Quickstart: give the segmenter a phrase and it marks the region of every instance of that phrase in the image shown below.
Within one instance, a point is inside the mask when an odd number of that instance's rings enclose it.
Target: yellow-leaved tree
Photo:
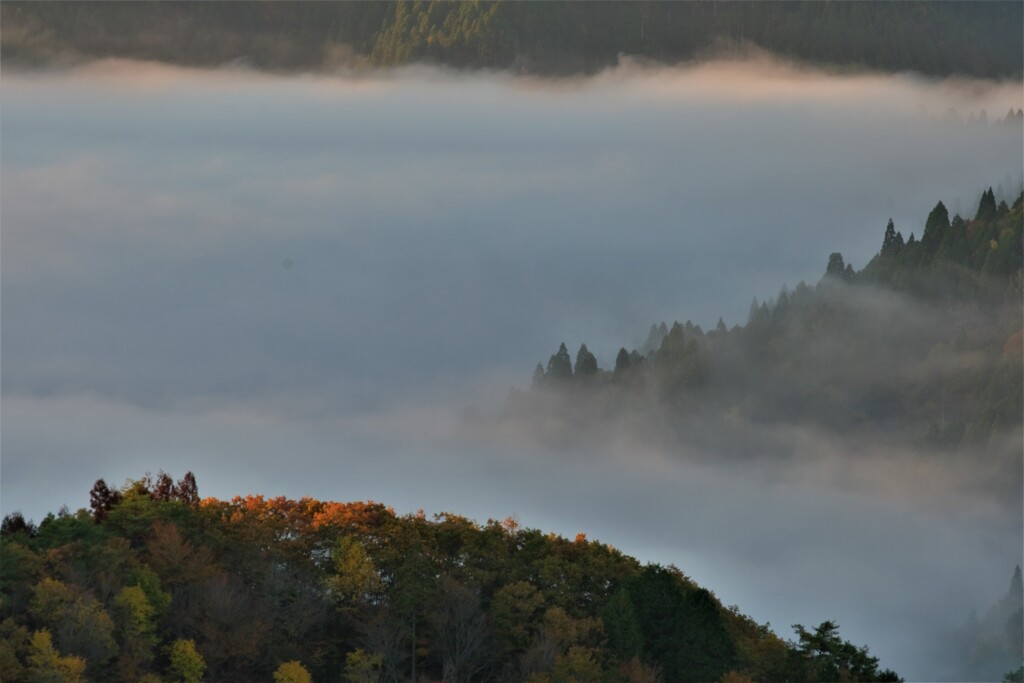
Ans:
[[[312,683],[312,678],[308,670],[298,661],[290,661],[281,664],[273,673],[273,678],[276,683]]]
[[[28,663],[28,680],[49,681],[56,683],[84,683],[84,673],[86,666],[86,662],[83,658],[72,656],[62,657],[58,651],[54,648],[49,630],[43,629],[34,633],[30,639],[27,659]]]
[[[170,659],[171,669],[182,683],[198,683],[202,678],[207,666],[205,660],[197,651],[193,640],[177,639],[170,648]]]

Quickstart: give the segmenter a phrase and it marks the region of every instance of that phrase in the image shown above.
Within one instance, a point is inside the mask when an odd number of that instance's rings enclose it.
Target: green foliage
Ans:
[[[897,683],[902,680],[891,671],[878,671],[878,658],[871,657],[866,647],[857,647],[839,637],[837,624],[830,621],[824,621],[811,633],[798,624],[793,627],[799,639],[796,650],[799,664],[807,679],[818,681],[891,681]]]
[[[716,680],[733,668],[735,647],[724,627],[719,606],[706,590],[689,586],[676,571],[656,566],[649,566],[641,573],[627,582],[626,587],[643,633],[645,661],[655,664],[662,670],[666,679],[679,682]]]
[[[33,588],[33,598],[29,608],[30,613],[37,623],[48,629],[46,639],[50,638],[52,634],[55,645],[60,651],[80,657],[89,663],[91,669],[100,670],[116,653],[117,649],[114,637],[114,623],[102,605],[89,595],[79,595],[74,588],[58,580],[46,577]]]
[[[342,536],[337,539],[332,558],[334,574],[326,580],[331,591],[342,605],[352,605],[368,599],[380,590],[381,582],[377,570],[363,545],[356,539],[350,536]]]
[[[502,650],[507,653],[526,650],[535,631],[544,603],[544,595],[531,583],[524,581],[518,581],[504,585],[495,593],[490,605],[490,618],[497,635]]]
[[[118,613],[124,634],[139,637],[151,641],[155,628],[154,618],[157,612],[150,602],[145,591],[140,586],[130,586],[122,589],[115,598],[114,606]]]
[[[0,623],[0,663],[6,680],[96,680],[152,681],[247,680],[336,680],[340,673],[351,683],[419,678],[472,682],[503,674],[513,679],[566,683],[712,680],[729,670],[774,671],[758,662],[772,659],[760,653],[783,641],[737,615],[676,571],[646,566],[581,534],[572,540],[523,528],[511,521],[480,524],[454,514],[397,516],[379,504],[252,497],[182,506],[180,501],[155,499],[130,482],[101,522],[66,514],[52,522],[72,530],[65,545],[54,546],[57,533],[41,541],[16,532],[6,538],[4,596],[19,596],[25,606]],[[152,517],[142,525],[118,519],[133,504]],[[80,535],[79,521],[101,533]],[[683,325],[684,334],[700,336],[697,326]],[[8,556],[22,569],[9,570]]]
[[[64,509],[56,515],[50,514],[40,523],[37,535],[34,540],[34,546],[42,548],[54,548],[78,541],[91,545],[99,542],[107,536],[105,530],[95,525],[92,518],[86,510],[82,509],[73,514]]]
[[[620,590],[614,593],[602,609],[601,614],[609,652],[614,658],[621,662],[628,662],[642,653],[644,640],[642,631],[629,592],[625,590]]]
[[[125,587],[115,596],[113,604],[113,613],[121,649],[117,662],[117,668],[123,680],[136,680],[142,675],[153,659],[153,650],[158,641],[156,633],[156,609],[150,602],[146,592],[139,585]]]

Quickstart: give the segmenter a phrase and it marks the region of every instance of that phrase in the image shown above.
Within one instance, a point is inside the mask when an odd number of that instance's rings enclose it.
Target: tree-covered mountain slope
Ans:
[[[479,524],[454,514],[400,516],[382,504],[248,497],[200,500],[191,472],[177,484],[166,474],[141,479],[112,490],[100,479],[91,491],[91,509],[49,515],[37,527],[16,513],[5,518],[0,536],[0,674],[5,681],[367,681],[693,682],[714,681],[897,681],[867,651],[840,639],[836,623],[826,622],[811,630],[795,627],[796,641],[786,641],[719,600],[676,568],[648,565],[580,534],[574,540],[521,527],[512,519]]]
[[[890,71],[913,71],[936,76],[961,75],[990,78],[1020,78],[1024,40],[1019,29],[1024,18],[1020,2],[884,2],[862,3],[777,2],[740,3],[596,2],[560,0],[540,3],[500,2],[240,2],[54,3],[4,2],[1,7],[3,60],[9,64],[41,64],[110,57],[144,59],[198,67],[243,62],[260,68],[314,70],[344,66],[401,65],[415,62],[560,75],[590,73],[618,63],[622,55],[672,64],[716,54],[738,54],[755,47],[806,63]]]
[[[602,369],[584,343],[573,358],[565,344],[535,371],[532,388],[525,392],[513,391],[507,404],[507,416],[555,426],[561,435],[585,433],[594,426],[625,420],[653,433],[686,434],[695,440],[710,432],[718,438],[717,451],[729,450],[731,434],[736,450],[750,448],[735,425],[784,425],[813,428],[837,435],[878,436],[935,449],[1012,450],[1019,461],[1024,389],[1022,314],[1022,217],[1024,193],[1011,205],[996,202],[992,189],[985,192],[973,218],[951,217],[941,201],[933,208],[919,237],[912,232],[907,238],[889,221],[879,253],[859,272],[836,253],[829,257],[824,277],[814,287],[801,283],[764,302],[753,301],[746,325],[729,328],[721,321],[707,332],[691,322],[652,325],[647,342],[635,350],[619,349],[613,368]]]

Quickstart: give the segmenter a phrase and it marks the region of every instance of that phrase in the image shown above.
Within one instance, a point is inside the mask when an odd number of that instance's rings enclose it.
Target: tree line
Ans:
[[[735,55],[759,48],[808,63],[889,71],[913,71],[936,76],[962,75],[991,78],[1021,78],[1024,44],[1019,28],[1024,18],[1020,2],[874,2],[870,3],[768,2],[677,3],[668,1],[614,2],[563,0],[539,3],[495,2],[398,1],[366,3],[321,3],[298,1],[108,3],[98,2],[54,3],[5,2],[0,9],[3,24],[2,57],[10,63],[45,63],[84,58],[122,57],[210,67],[241,60],[258,68],[316,70],[338,66],[390,66],[423,61],[469,69],[497,69],[556,75],[591,73],[618,63],[622,54],[673,65],[713,54]]]
[[[521,527],[515,520],[476,522],[452,513],[398,515],[384,505],[251,496],[200,500],[191,473],[176,483],[161,472],[112,489],[99,479],[90,494],[90,508],[49,514],[38,526],[13,513],[0,526],[0,669],[4,681],[272,681],[277,683],[401,681],[528,681],[532,683],[606,682],[899,681],[866,650],[842,639],[832,620],[810,630],[798,625],[790,642],[720,601],[676,568],[643,563],[582,534],[572,539]]]
[[[662,423],[690,425],[693,419],[713,420],[726,414],[760,422],[788,422],[844,432],[910,431],[921,445],[957,447],[985,444],[1022,430],[1024,333],[1021,313],[1024,191],[1009,205],[990,188],[983,193],[972,217],[952,216],[941,201],[930,212],[919,238],[912,231],[906,239],[890,219],[884,230],[880,252],[859,272],[838,253],[830,254],[822,280],[812,287],[802,282],[766,301],[753,300],[745,324],[728,327],[722,319],[707,332],[693,322],[652,325],[645,343],[636,349],[619,348],[612,368],[602,369],[584,342],[573,358],[564,342],[546,363],[537,364],[529,392],[512,391],[505,412],[513,417],[556,413],[578,432],[623,413],[655,415]]]

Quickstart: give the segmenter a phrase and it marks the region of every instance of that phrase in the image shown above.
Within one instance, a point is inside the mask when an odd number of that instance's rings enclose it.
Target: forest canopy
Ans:
[[[866,650],[841,639],[836,622],[827,621],[810,630],[797,625],[789,642],[719,600],[676,568],[645,564],[581,533],[572,539],[521,527],[513,518],[481,524],[452,513],[399,515],[382,504],[245,496],[229,500],[201,499],[191,472],[177,482],[162,472],[112,489],[101,479],[92,489],[90,509],[48,515],[37,527],[16,513],[4,518],[0,542],[4,560],[0,574],[0,668],[6,681],[347,681],[351,682],[420,680],[568,682],[573,681],[899,681]]]
[[[547,75],[589,74],[618,63],[622,55],[671,65],[713,55],[734,55],[762,49],[805,63],[886,71],[912,71],[933,76],[960,75],[989,78],[1021,78],[1024,45],[1020,29],[1024,16],[1020,2],[850,2],[719,2],[715,3],[558,1],[550,2],[432,2],[260,2],[46,3],[4,2],[0,9],[3,27],[2,58],[9,64],[42,64],[111,57],[151,60],[189,66],[217,66],[233,62],[274,70],[327,70],[338,67],[392,66],[423,62],[473,69],[496,69]]]

